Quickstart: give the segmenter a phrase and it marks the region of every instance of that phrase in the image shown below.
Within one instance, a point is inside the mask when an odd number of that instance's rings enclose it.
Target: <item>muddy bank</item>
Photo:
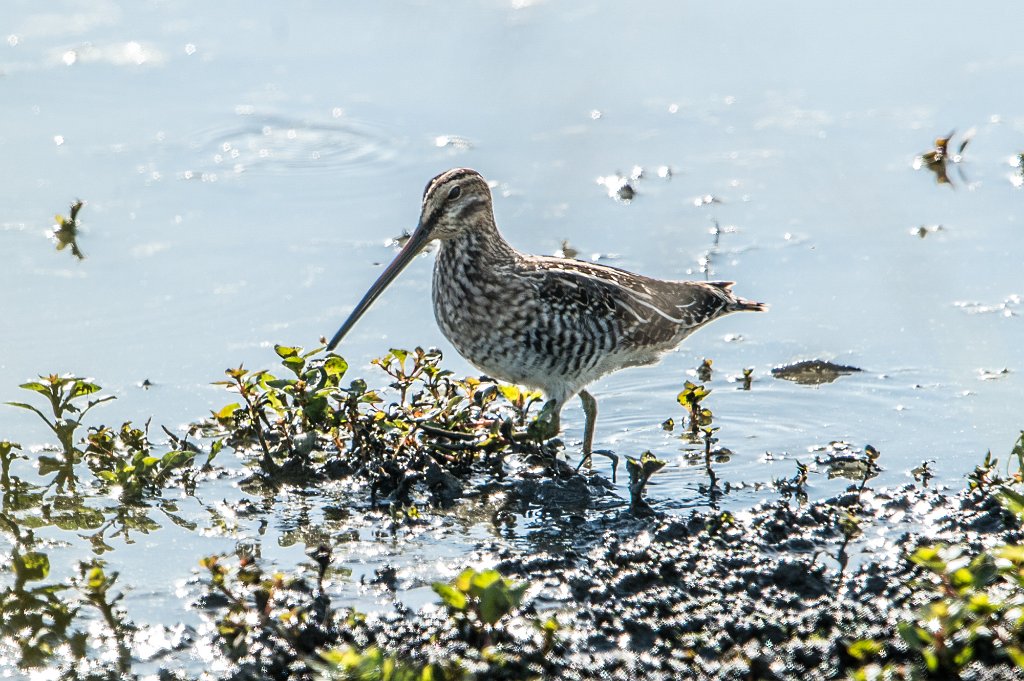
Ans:
[[[997,478],[994,467],[981,466],[965,490],[938,490],[918,484],[877,491],[858,483],[838,497],[804,504],[784,485],[774,499],[736,515],[723,511],[692,512],[688,517],[637,517],[621,506],[585,521],[568,509],[563,523],[556,519],[524,540],[484,542],[466,564],[489,560],[510,582],[527,587],[522,605],[489,627],[441,605],[410,611],[397,602],[395,609],[347,619],[293,638],[268,635],[260,652],[243,655],[226,679],[313,678],[316,665],[294,649],[298,640],[319,641],[318,646],[353,651],[379,651],[422,675],[431,662],[434,675],[395,678],[522,679],[672,679],[1021,678],[1012,650],[1021,640],[1018,624],[1021,589],[1016,580],[1024,558],[1010,550],[1024,538],[1019,517],[1011,511],[1014,482]],[[385,592],[400,588],[394,571],[379,571],[373,587]],[[544,495],[533,497],[554,520],[559,517],[559,505]],[[535,494],[538,484],[513,482],[504,489]],[[335,678],[388,678],[337,669]],[[579,491],[588,486],[579,478],[568,486]],[[959,619],[950,612],[970,613],[983,599],[986,605]],[[926,631],[930,640],[913,638]]]

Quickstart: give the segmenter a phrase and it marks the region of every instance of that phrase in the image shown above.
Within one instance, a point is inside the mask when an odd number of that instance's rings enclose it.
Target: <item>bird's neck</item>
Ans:
[[[520,255],[500,234],[492,218],[488,220],[482,220],[454,237],[441,241],[439,255],[439,267],[443,263],[445,267],[465,270],[490,269],[512,262]]]

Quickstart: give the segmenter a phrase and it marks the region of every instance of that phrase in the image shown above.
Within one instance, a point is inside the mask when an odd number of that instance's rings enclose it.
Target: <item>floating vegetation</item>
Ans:
[[[815,454],[815,463],[827,470],[828,479],[840,477],[860,482],[876,477],[881,470],[877,463],[880,454],[869,444],[861,451],[847,443],[842,441],[834,441],[825,446],[812,448],[811,452]]]
[[[922,225],[916,228],[910,229],[910,234],[923,239],[929,235],[937,232],[944,231],[944,227],[940,224],[935,225]]]
[[[635,173],[637,169],[634,169],[634,174],[630,176],[624,176],[617,173],[612,175],[598,177],[596,181],[598,185],[603,186],[606,190],[609,197],[626,204],[630,203],[635,197],[637,193],[635,186],[641,175]]]
[[[78,244],[80,222],[77,215],[85,204],[80,200],[76,200],[71,204],[68,217],[57,214],[55,218],[55,224],[48,236],[55,242],[57,252],[69,247],[73,256],[80,260],[86,259]]]
[[[975,131],[972,127],[964,136],[955,151],[949,150],[949,145],[955,133],[955,129],[944,137],[936,138],[934,148],[915,157],[913,164],[915,170],[926,168],[934,174],[938,184],[947,184],[954,186],[948,174],[950,165],[956,165],[962,182],[967,182],[959,165],[962,161],[964,151],[973,137]]]
[[[842,376],[863,371],[859,368],[821,360],[806,360],[774,368],[770,371],[774,377],[795,382],[804,385],[818,385],[833,382]]]

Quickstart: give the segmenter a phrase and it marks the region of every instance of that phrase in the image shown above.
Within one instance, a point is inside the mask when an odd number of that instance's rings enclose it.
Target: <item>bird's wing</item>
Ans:
[[[654,346],[673,342],[685,329],[694,328],[726,311],[732,296],[728,291],[730,282],[706,283],[656,280],[612,267],[568,259],[534,257],[521,263],[521,274],[533,283],[541,302],[540,307],[594,332],[614,335],[616,344]]]

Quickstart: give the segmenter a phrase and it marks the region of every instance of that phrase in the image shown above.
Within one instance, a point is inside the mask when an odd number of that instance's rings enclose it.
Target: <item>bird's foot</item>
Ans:
[[[584,452],[584,455],[576,469],[578,473],[585,464],[586,464],[589,469],[592,465],[592,454],[598,454],[604,456],[610,459],[612,466],[612,481],[615,482],[617,474],[617,466],[620,458],[613,452],[609,450],[594,450],[591,452]]]

